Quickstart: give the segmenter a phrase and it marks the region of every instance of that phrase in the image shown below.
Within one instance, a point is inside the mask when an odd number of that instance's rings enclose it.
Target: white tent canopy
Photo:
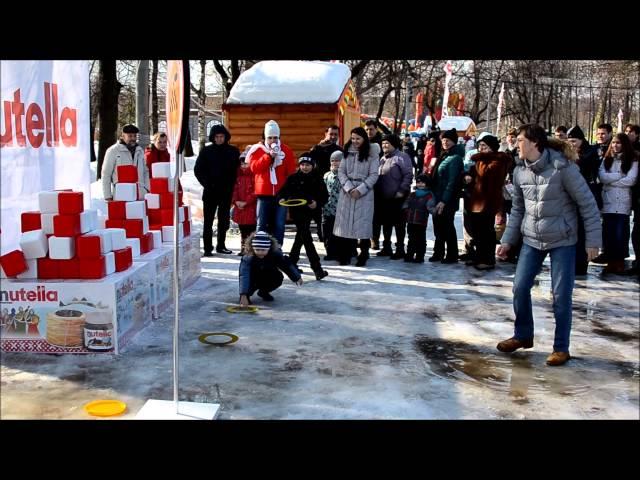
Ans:
[[[351,77],[351,71],[346,64],[317,61],[262,61],[241,74],[231,90],[227,104],[267,104],[290,103],[334,103],[338,101],[340,96]]]
[[[463,116],[449,116],[441,119],[438,125],[441,131],[448,130],[454,128],[458,131],[466,131],[471,126],[475,127],[475,124],[471,118]]]

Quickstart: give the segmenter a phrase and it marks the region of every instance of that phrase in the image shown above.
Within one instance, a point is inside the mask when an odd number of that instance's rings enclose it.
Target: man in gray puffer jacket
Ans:
[[[512,352],[520,348],[529,348],[533,347],[534,327],[530,290],[546,256],[550,254],[554,314],[556,325],[553,352],[547,359],[547,364],[554,366],[563,364],[570,358],[569,343],[572,315],[572,294],[574,285],[577,235],[577,214],[583,218],[586,237],[586,250],[589,261],[597,255],[602,239],[599,212],[594,198],[578,167],[568,159],[570,150],[559,151],[552,147],[563,149],[563,144],[550,144],[544,129],[538,125],[528,124],[518,128],[519,157],[513,176],[514,191],[512,211],[497,256],[505,258],[509,250],[522,236],[523,244],[518,262],[513,286],[515,319],[515,332],[513,337],[498,344],[497,349],[503,352]]]

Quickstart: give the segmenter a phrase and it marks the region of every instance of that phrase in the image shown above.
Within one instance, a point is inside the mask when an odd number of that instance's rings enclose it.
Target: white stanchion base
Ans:
[[[217,404],[178,401],[178,413],[176,413],[175,401],[154,400],[152,399],[147,401],[134,418],[144,420],[214,420],[221,405]]]

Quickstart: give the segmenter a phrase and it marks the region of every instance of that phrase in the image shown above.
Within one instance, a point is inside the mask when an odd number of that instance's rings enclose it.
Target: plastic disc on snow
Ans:
[[[229,313],[255,313],[259,310],[257,306],[251,306],[253,305],[245,306],[236,305],[234,306],[228,306],[225,310]]]
[[[125,403],[117,400],[97,400],[86,404],[84,407],[85,411],[90,415],[104,417],[120,415],[125,411],[127,407]]]
[[[210,333],[206,333],[199,336],[198,339],[201,343],[212,345],[221,346],[231,344],[236,342],[239,337],[233,334],[222,332],[214,332]],[[218,337],[211,340],[209,340],[209,337]],[[228,337],[228,340],[225,340],[224,337]]]
[[[284,200],[284,199],[279,201],[279,205],[289,207],[293,207],[302,206],[307,204],[307,200],[305,199],[294,199]]]

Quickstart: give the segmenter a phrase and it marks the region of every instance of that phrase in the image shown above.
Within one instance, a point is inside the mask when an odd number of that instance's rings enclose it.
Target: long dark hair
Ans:
[[[355,134],[363,138],[363,143],[359,150],[358,161],[363,162],[368,159],[370,150],[370,144],[368,136],[363,127],[357,127],[352,129],[350,133]],[[344,146],[344,150],[345,156],[347,156],[352,143],[350,139]]]
[[[613,137],[622,144],[622,160],[621,171],[626,174],[631,169],[633,161],[636,161],[636,154],[628,136],[623,133],[618,133]],[[611,142],[606,152],[604,162],[605,170],[609,173],[614,160],[614,153],[612,147],[612,142]]]

